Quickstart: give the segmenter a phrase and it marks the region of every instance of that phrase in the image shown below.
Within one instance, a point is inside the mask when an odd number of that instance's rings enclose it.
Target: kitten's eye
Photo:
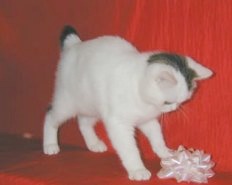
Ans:
[[[164,104],[166,105],[170,105],[174,103],[166,101],[165,101]]]

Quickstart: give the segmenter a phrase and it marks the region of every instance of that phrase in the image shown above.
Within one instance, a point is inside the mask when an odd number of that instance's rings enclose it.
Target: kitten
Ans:
[[[179,105],[190,98],[196,86],[196,81],[210,77],[213,73],[208,69],[199,64],[189,57],[163,52],[147,52],[141,53],[133,46],[122,38],[114,36],[104,36],[88,41],[81,41],[74,28],[66,25],[61,36],[61,44],[62,50],[56,77],[55,90],[50,110],[46,113],[44,128],[44,139],[43,147],[44,153],[50,155],[56,154],[60,151],[57,140],[57,132],[60,125],[70,118],[78,116],[79,127],[89,150],[95,152],[103,152],[107,150],[107,147],[101,139],[99,139],[94,130],[94,126],[99,119],[103,121],[108,135],[128,174],[130,180],[148,180],[152,174],[145,167],[141,159],[134,137],[134,132],[135,128],[139,128],[149,140],[153,150],[160,158],[164,158],[170,155],[169,150],[165,144],[158,119],[159,115],[165,112],[169,112],[177,109]]]

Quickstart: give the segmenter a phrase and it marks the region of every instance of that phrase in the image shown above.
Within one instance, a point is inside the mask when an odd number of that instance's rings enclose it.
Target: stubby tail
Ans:
[[[60,36],[60,44],[62,49],[71,47],[72,45],[77,43],[81,41],[75,29],[72,27],[68,25],[64,27],[62,32]]]

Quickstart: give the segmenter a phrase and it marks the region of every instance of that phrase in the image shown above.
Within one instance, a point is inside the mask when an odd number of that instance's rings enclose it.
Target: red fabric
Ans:
[[[0,132],[19,134],[29,133],[37,138],[41,138],[44,115],[52,95],[56,65],[59,57],[59,35],[63,25],[70,24],[76,27],[83,40],[93,38],[100,35],[115,34],[122,36],[137,46],[141,51],[150,50],[167,50],[190,55],[213,70],[216,74],[211,79],[200,83],[200,87],[192,100],[183,106],[183,111],[176,112],[165,116],[162,120],[165,137],[169,147],[175,148],[180,144],[198,149],[204,149],[207,153],[211,153],[214,160],[217,164],[215,170],[219,172],[232,173],[232,127],[231,123],[232,119],[232,100],[231,96],[232,84],[231,78],[232,66],[231,62],[232,34],[232,0],[170,0],[166,1],[162,0],[145,1],[141,0],[132,1],[128,0],[93,0],[89,1],[83,0],[69,0],[64,3],[53,0],[27,1],[0,0],[0,6]],[[83,140],[74,122],[70,121],[71,123],[64,125],[61,131],[61,142],[83,147]],[[144,157],[149,160],[154,160],[154,156],[145,138],[139,134],[139,142]],[[98,129],[99,133],[106,141],[110,145],[103,127],[99,125]],[[110,166],[106,173],[110,176]],[[74,156],[79,151],[72,151]],[[114,165],[119,165],[116,161]],[[48,178],[56,177],[52,175]]]
[[[55,156],[46,156],[41,153],[41,143],[36,140],[24,139],[21,137],[0,134],[1,139],[0,143],[2,147],[0,155],[0,185],[75,185],[79,184],[84,185],[119,185],[155,185],[153,184],[162,185],[175,185],[179,184],[173,179],[169,180],[159,180],[156,174],[160,168],[158,160],[145,160],[146,165],[151,171],[153,175],[150,181],[144,182],[133,182],[128,180],[126,173],[119,162],[119,159],[114,155],[109,153],[99,154],[95,154],[88,151],[84,148],[64,145],[62,148],[63,152]],[[232,178],[231,174],[221,172],[216,174],[216,176],[209,180],[209,185],[227,185],[232,183]],[[188,183],[182,183],[179,185],[188,185]]]

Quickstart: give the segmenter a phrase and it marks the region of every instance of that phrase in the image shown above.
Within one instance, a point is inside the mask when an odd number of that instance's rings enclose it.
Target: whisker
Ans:
[[[160,121],[162,125],[164,122],[164,118],[165,120],[164,115],[165,114],[161,114],[161,120]]]
[[[163,130],[164,122],[164,114],[161,114],[160,119],[160,125]]]
[[[188,115],[187,114],[182,106],[179,106],[178,111],[179,109],[182,114],[182,116],[183,114],[185,118],[188,119],[189,119]]]
[[[166,125],[167,120],[166,118],[165,120],[166,116],[167,113],[162,113],[161,115],[160,124],[163,129],[164,125],[165,123]]]

